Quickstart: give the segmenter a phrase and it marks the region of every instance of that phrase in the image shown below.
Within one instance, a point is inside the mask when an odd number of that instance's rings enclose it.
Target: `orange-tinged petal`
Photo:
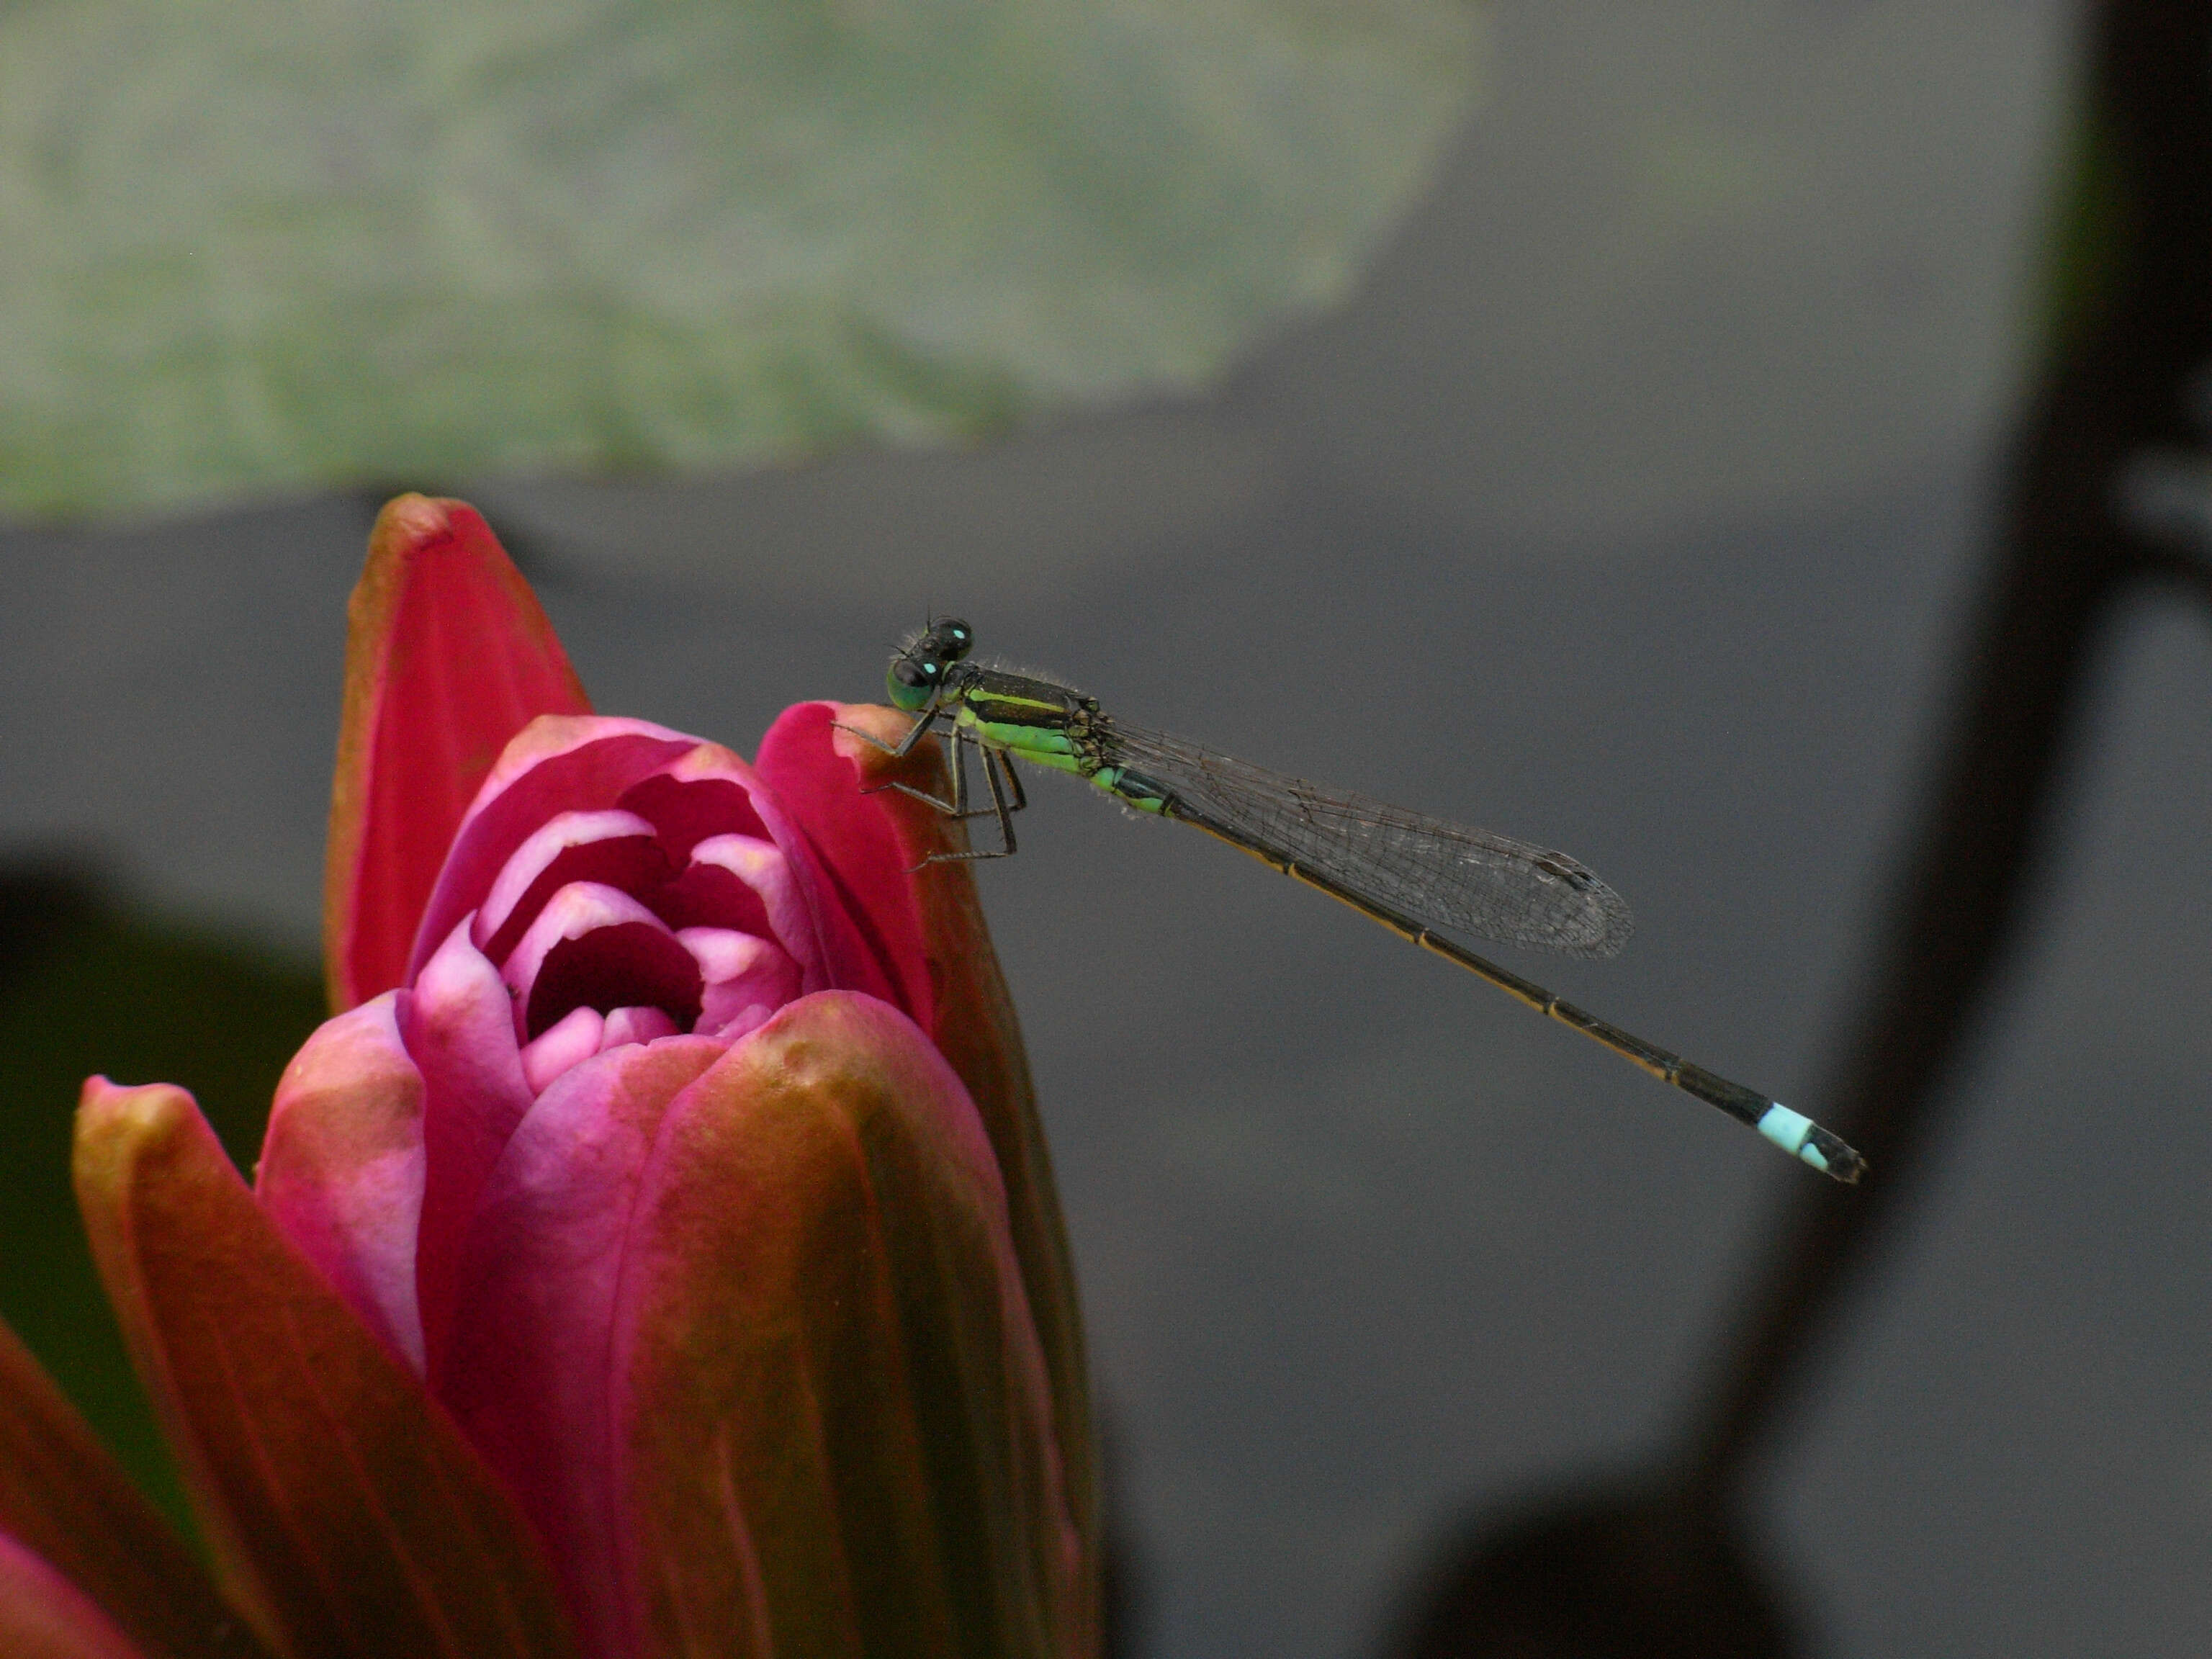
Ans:
[[[402,1655],[567,1659],[575,1651],[541,1553],[516,1508],[416,1378],[275,1229],[244,1187],[188,1094],[167,1085],[123,1089],[96,1078],[87,1083],[78,1116],[75,1178],[92,1246],[130,1348],[178,1452],[201,1522],[234,1597],[288,1659]]]
[[[811,1659],[1073,1658],[1092,1650],[1079,1548],[1061,1490],[1049,1390],[1012,1248],[995,1161],[964,1090],[921,1032],[899,1012],[870,997],[830,991],[792,1003],[676,1099],[662,1120],[630,1231],[613,1350],[623,1492],[630,1512],[647,1652],[705,1659],[805,1653]]]
[[[152,1659],[255,1659],[264,1651],[161,1516],[153,1510],[12,1330],[0,1323],[0,1530],[106,1609],[108,1616]],[[0,1605],[0,1652],[12,1656],[34,1650],[28,1636],[12,1630]],[[0,1587],[1,1605],[15,1595],[12,1580]]]
[[[900,760],[847,732],[837,734],[836,752],[854,766],[856,788],[879,789],[864,799],[882,805],[897,838],[899,864],[914,869],[910,878],[935,1000],[932,1036],[974,1099],[997,1158],[1006,1189],[1011,1230],[1053,1387],[1068,1492],[1094,1584],[1102,1525],[1099,1461],[1091,1419],[1084,1340],[1073,1269],[1041,1118],[1012,1002],[997,960],[969,863],[925,863],[933,853],[965,850],[964,833],[957,820],[882,785],[897,781],[941,796],[945,787],[943,751],[932,738]],[[912,724],[912,716],[880,706],[840,705],[836,721],[895,744]]]
[[[351,599],[343,708],[326,855],[325,902],[325,967],[334,1011],[343,1011],[401,983],[418,924],[456,829],[506,743],[539,714],[588,714],[590,704],[538,601],[480,515],[464,502],[404,495],[386,505],[373,531],[366,568]]]
[[[150,1659],[146,1652],[131,1643],[99,1607],[46,1560],[15,1540],[0,1534],[0,1652],[13,1659]]]

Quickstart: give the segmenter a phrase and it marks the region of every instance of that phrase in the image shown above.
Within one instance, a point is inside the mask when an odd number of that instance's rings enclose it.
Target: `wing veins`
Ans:
[[[1178,738],[1115,722],[1107,729],[1119,761],[1149,774],[1193,805],[1271,844],[1300,865],[1423,925],[1586,957],[1616,955],[1633,929],[1630,911],[1618,893],[1571,856],[1537,845],[1322,786],[1206,750]]]

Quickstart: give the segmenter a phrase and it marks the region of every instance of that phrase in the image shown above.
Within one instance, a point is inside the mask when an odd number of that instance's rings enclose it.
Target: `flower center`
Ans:
[[[479,908],[471,934],[507,983],[533,1088],[602,1048],[681,1032],[738,1037],[802,991],[803,962],[811,958],[810,920],[788,866],[742,787],[724,779],[684,781],[663,775],[643,781],[607,811],[562,812],[516,848]]]

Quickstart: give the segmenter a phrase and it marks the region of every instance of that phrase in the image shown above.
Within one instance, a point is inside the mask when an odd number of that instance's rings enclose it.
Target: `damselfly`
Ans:
[[[891,702],[918,718],[893,753],[903,756],[941,722],[949,729],[951,750],[949,799],[902,783],[890,786],[957,818],[994,817],[999,847],[933,855],[933,860],[999,859],[1017,851],[1013,816],[1027,801],[1012,757],[1075,775],[1138,811],[1191,824],[1346,904],[1752,1127],[1786,1152],[1842,1182],[1856,1182],[1866,1165],[1856,1150],[1800,1113],[1607,1023],[1441,935],[1443,929],[1583,957],[1612,957],[1625,945],[1632,924],[1624,900],[1583,865],[1565,854],[1267,770],[1103,714],[1097,699],[1048,679],[969,662],[974,635],[965,622],[943,618],[906,641],[893,658],[887,678]],[[977,751],[990,805],[970,808],[967,752]]]

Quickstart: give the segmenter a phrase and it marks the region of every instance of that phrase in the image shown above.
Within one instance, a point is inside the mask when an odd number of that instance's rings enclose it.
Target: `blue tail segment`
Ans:
[[[1846,1182],[1856,1182],[1865,1168],[1864,1160],[1854,1149],[1803,1115],[1778,1103],[1771,1104],[1754,1126],[1762,1136],[1809,1165]]]

